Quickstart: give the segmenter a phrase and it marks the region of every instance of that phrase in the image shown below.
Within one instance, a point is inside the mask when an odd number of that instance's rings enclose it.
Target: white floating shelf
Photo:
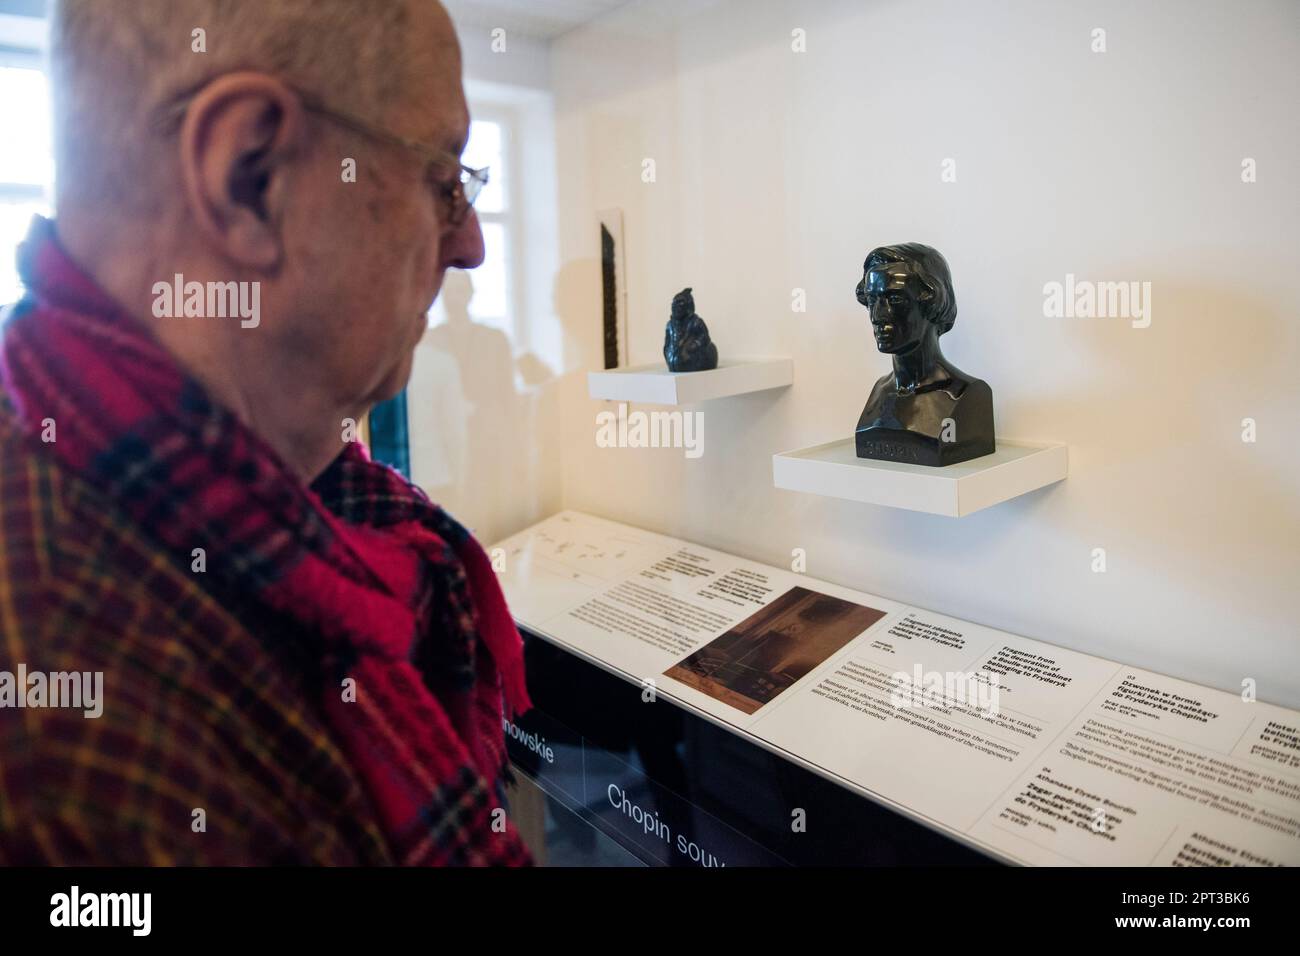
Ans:
[[[773,481],[780,488],[959,518],[1066,478],[1068,470],[1068,447],[1061,443],[1035,443],[998,439],[995,453],[953,465],[939,467],[857,458],[854,437],[773,455]]]
[[[737,358],[719,362],[717,369],[695,372],[670,372],[664,363],[659,363],[588,373],[589,394],[593,398],[666,405],[682,405],[791,385],[793,380],[793,361],[788,358]]]

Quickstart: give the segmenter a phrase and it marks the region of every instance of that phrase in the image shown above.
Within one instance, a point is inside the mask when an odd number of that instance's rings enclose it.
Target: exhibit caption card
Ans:
[[[575,511],[564,511],[491,548],[512,613],[520,626],[657,692],[839,783],[1009,862],[1062,865],[1300,865],[1300,713],[923,610]]]

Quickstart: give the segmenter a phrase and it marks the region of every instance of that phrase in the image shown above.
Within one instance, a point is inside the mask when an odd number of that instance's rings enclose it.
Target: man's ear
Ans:
[[[225,75],[210,83],[191,101],[180,131],[180,172],[190,211],[200,231],[230,260],[258,270],[274,269],[282,258],[284,245],[280,229],[292,157],[298,152],[305,123],[301,100],[282,82],[265,74],[246,72]]]

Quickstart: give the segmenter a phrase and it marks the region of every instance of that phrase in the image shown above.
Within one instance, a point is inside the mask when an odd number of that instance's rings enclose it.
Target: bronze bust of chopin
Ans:
[[[938,338],[953,327],[957,308],[948,265],[938,250],[914,242],[873,249],[865,260],[862,279],[856,291],[858,301],[868,309],[879,352],[893,356],[893,371],[876,382],[860,417],[855,434],[856,457],[937,466],[949,465],[995,452],[992,394],[988,383],[963,373],[943,357]]]

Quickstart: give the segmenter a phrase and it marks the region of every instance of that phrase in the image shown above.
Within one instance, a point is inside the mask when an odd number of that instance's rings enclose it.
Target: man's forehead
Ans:
[[[431,77],[427,72],[423,77],[413,79],[403,99],[405,105],[403,112],[408,119],[402,125],[416,132],[419,138],[434,145],[458,153],[464,148],[469,129],[470,117],[458,70],[452,79]],[[440,71],[445,68],[445,64],[437,67]]]
[[[409,106],[413,121],[426,135],[428,141],[458,153],[463,149],[469,128],[469,114],[462,83],[462,63],[459,43],[450,19],[439,3],[417,3],[411,38],[419,38],[414,45],[419,52],[413,59],[408,76],[404,99]]]
[[[458,155],[464,150],[468,136],[470,121],[468,110],[464,102],[463,97],[459,97],[457,104],[435,103],[427,108],[425,115],[430,133],[430,142]]]

